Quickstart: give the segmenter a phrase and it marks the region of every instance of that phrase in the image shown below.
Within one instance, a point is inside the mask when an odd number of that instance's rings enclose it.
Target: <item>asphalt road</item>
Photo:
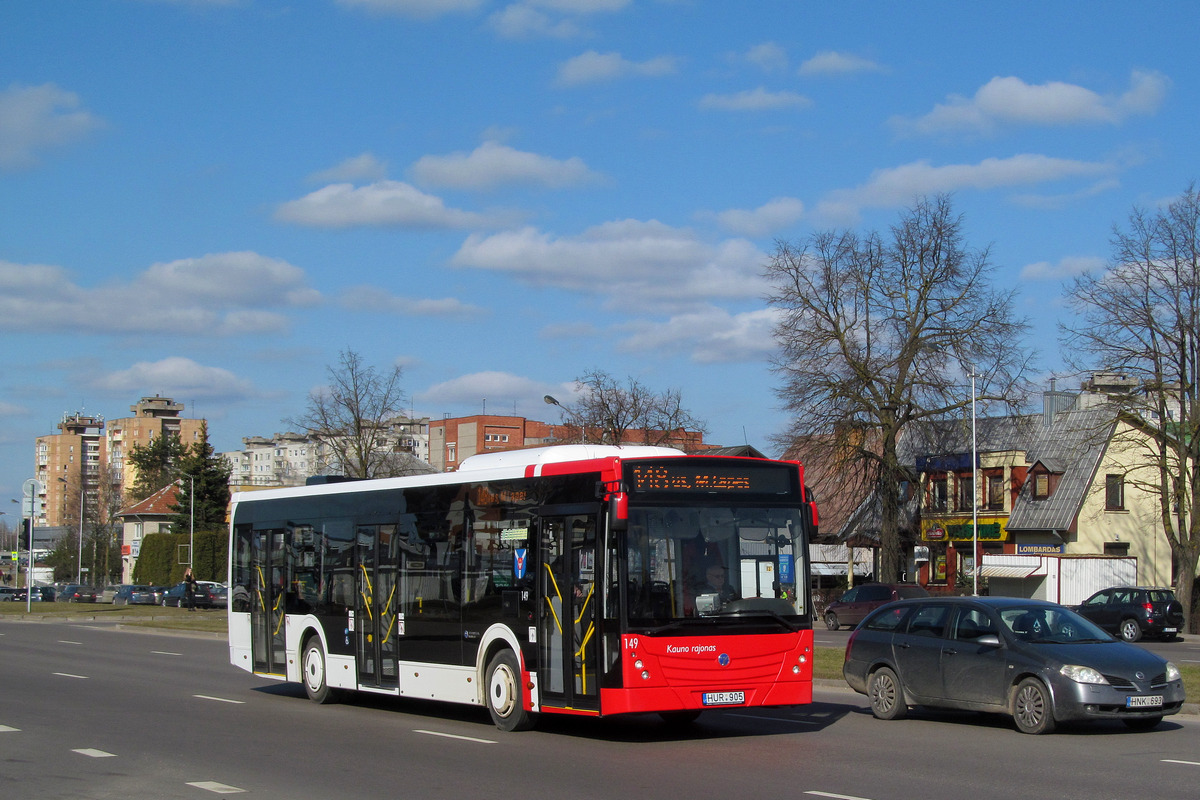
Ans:
[[[968,796],[975,800],[1009,800],[1013,798],[1194,800],[1200,781],[1200,718],[1172,717],[1150,733],[1132,733],[1119,723],[1074,727],[1043,738],[1021,735],[1001,716],[919,712],[904,720],[884,723],[871,717],[862,697],[841,689],[819,689],[811,707],[707,713],[694,726],[672,730],[653,716],[603,721],[544,718],[537,730],[508,735],[494,729],[483,710],[366,696],[338,705],[318,707],[305,699],[301,687],[267,682],[229,666],[223,640],[113,630],[110,626],[0,621],[0,797],[156,800],[238,794],[293,800],[380,798],[637,798],[862,798],[866,800]]]

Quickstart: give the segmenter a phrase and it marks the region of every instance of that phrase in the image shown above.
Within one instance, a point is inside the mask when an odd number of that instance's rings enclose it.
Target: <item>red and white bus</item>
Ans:
[[[667,448],[571,445],[474,456],[453,473],[364,481],[348,481],[234,494],[231,518],[229,636],[231,663],[266,678],[302,682],[311,700],[324,703],[349,690],[485,706],[501,730],[528,729],[539,714],[609,715],[657,712],[667,719],[691,719],[705,709],[810,703],[813,647],[807,546],[818,520],[797,462],[684,454]]]

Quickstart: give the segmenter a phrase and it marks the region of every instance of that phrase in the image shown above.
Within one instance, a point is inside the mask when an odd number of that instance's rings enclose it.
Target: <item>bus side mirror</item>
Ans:
[[[628,495],[624,492],[614,492],[609,495],[608,501],[609,509],[609,526],[611,530],[615,532],[624,531],[628,529]]]

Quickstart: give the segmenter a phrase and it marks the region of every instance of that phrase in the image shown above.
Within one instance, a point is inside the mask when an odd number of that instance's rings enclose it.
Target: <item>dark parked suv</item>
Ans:
[[[1184,620],[1182,606],[1169,588],[1142,587],[1116,587],[1098,591],[1077,608],[1078,613],[1109,632],[1117,634],[1126,641],[1135,642],[1145,636],[1159,637],[1169,639],[1176,637],[1182,628]]]
[[[827,607],[824,613],[824,620],[828,629],[836,630],[843,625],[854,626],[863,620],[870,612],[891,601],[900,599],[928,597],[929,593],[921,586],[914,584],[894,584],[866,583],[849,590]]]

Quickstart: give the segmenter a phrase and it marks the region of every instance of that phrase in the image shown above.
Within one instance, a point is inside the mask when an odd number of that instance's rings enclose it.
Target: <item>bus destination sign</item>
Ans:
[[[626,465],[627,485],[631,493],[660,492],[675,492],[773,494],[785,494],[793,491],[790,470],[780,465],[735,464],[727,465],[707,461],[698,463],[687,459],[649,463],[630,463]]]

